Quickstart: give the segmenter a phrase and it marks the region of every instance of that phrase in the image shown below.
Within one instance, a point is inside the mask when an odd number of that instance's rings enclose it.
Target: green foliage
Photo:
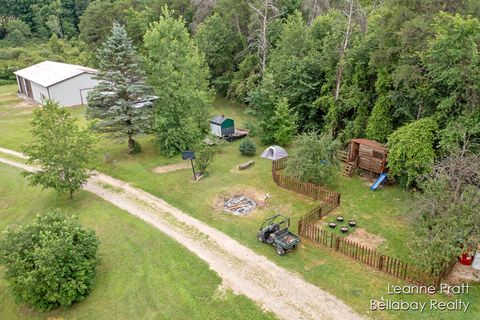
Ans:
[[[249,136],[251,137],[255,137],[258,135],[259,131],[259,127],[257,123],[257,122],[251,120],[247,120],[245,123],[245,130],[246,128],[249,132]]]
[[[466,250],[470,243],[474,249],[480,240],[480,192],[478,188],[480,181],[480,158],[476,156],[467,156],[456,153],[436,163],[432,173],[424,177],[419,184],[422,190],[417,196],[417,200],[414,204],[416,209],[411,210],[413,232],[409,242],[413,259],[419,263],[425,270],[439,272]]]
[[[460,116],[457,118],[453,118],[440,133],[440,139],[439,144],[440,150],[443,155],[455,154],[456,153],[464,154],[468,152],[478,153],[480,149],[480,110],[468,116]]]
[[[287,98],[281,98],[276,104],[272,117],[260,122],[261,136],[262,142],[265,144],[276,143],[284,146],[289,144],[292,140],[296,132],[298,118],[297,114],[290,110]]]
[[[431,171],[435,159],[434,146],[434,140],[438,127],[437,123],[431,118],[425,118],[406,125],[398,129],[388,137],[388,165],[391,175],[399,177],[400,184],[404,186],[411,186],[416,180],[418,176],[425,174]]]
[[[87,56],[82,42],[70,40],[66,41],[57,37],[57,40],[47,42],[29,39],[20,46],[12,46],[10,42],[0,40],[0,79],[15,80],[15,76],[12,72],[46,60],[70,63],[79,64],[85,64]]]
[[[274,114],[275,105],[280,98],[287,98],[292,112],[298,114],[298,127],[302,132],[312,129],[316,130],[321,129],[324,117],[331,107],[332,102],[330,90],[332,86],[335,72],[336,57],[332,55],[340,40],[341,33],[336,29],[342,18],[340,12],[332,11],[327,14],[316,19],[311,27],[307,26],[299,11],[288,17],[279,36],[276,48],[272,49],[270,60],[260,85],[249,93],[250,101],[259,114],[262,121],[267,125]],[[271,141],[273,137],[265,138]]]
[[[237,65],[236,60],[236,56],[243,48],[243,44],[241,36],[234,28],[230,21],[221,16],[217,13],[209,17],[199,26],[195,36],[195,40],[200,51],[204,53],[207,62],[214,82],[223,85],[217,89],[221,92],[226,92],[230,82],[220,82],[215,80],[235,70]]]
[[[67,307],[78,301],[84,300],[91,290],[93,286],[98,260],[96,256],[99,243],[94,232],[83,228],[75,216],[67,216],[63,213],[58,211],[52,211],[38,216],[33,223],[15,228],[9,229],[5,232],[0,240],[0,263],[6,267],[5,277],[17,302],[26,304],[42,311],[47,311],[59,307]]]
[[[207,168],[212,162],[213,161],[215,156],[216,148],[212,146],[210,146],[204,143],[199,143],[195,148],[195,153],[196,159],[194,160],[194,164],[195,168],[197,171],[197,173],[204,174]]]
[[[368,120],[366,131],[366,136],[370,139],[372,139],[383,143],[387,141],[387,137],[392,133],[393,129],[392,119],[392,115],[391,111],[392,107],[390,99],[384,96],[378,98],[374,106],[371,114]]]
[[[145,84],[145,75],[141,68],[140,61],[123,26],[114,23],[111,35],[98,51],[97,58],[99,65],[99,71],[96,76],[99,81],[97,85],[88,95],[87,118],[99,120],[92,127],[97,131],[107,133],[119,138],[128,138],[128,153],[137,153],[140,149],[133,138],[137,135],[148,133],[152,131],[153,123],[153,105],[149,104],[139,107],[139,101],[146,101],[150,90]]]
[[[294,142],[288,158],[285,170],[285,174],[303,181],[322,185],[332,183],[338,172],[338,164],[336,159],[336,155],[339,145],[338,141],[334,140],[331,135],[326,133],[320,134],[316,132],[308,132],[297,136]]]
[[[91,2],[83,14],[80,19],[79,26],[80,33],[79,36],[88,46],[91,51],[93,51],[103,43],[109,36],[111,32],[112,25],[116,22],[120,24],[126,24],[124,12],[130,7],[130,1],[126,0],[115,1],[103,0]]]
[[[141,146],[139,142],[135,140],[133,146],[133,147],[130,153],[132,154],[136,154],[140,153],[142,149],[141,150]]]
[[[480,88],[478,84],[480,80],[480,20],[476,18],[465,18],[459,15],[452,15],[443,13],[435,20],[434,29],[436,34],[425,54],[425,64],[428,69],[431,84],[435,91],[439,114],[441,118],[457,116],[464,112],[469,113],[478,108],[478,95],[480,95]]]
[[[27,163],[39,166],[41,170],[34,172],[25,172],[24,174],[29,180],[32,185],[40,185],[45,188],[52,188],[60,192],[68,192],[71,199],[74,192],[80,189],[87,181],[90,175],[88,166],[94,155],[94,139],[88,129],[82,130],[75,124],[75,120],[72,116],[69,109],[61,107],[56,103],[47,99],[42,107],[34,110],[32,125],[32,130],[33,142],[24,147],[24,152],[28,157]]]
[[[228,97],[233,98],[241,102],[245,102],[249,93],[254,90],[258,83],[261,78],[258,68],[258,57],[254,54],[247,54],[244,58],[240,63],[236,72],[234,72],[227,94]]]
[[[175,19],[168,9],[164,9],[163,14],[159,21],[151,25],[144,38],[146,51],[145,57],[148,73],[149,82],[154,89],[155,93],[159,98],[156,103],[156,114],[155,131],[157,144],[161,152],[168,156],[172,156],[180,151],[192,148],[204,137],[207,131],[208,119],[207,109],[213,100],[213,94],[209,87],[208,79],[209,75],[208,67],[203,56],[193,42],[182,18]]]
[[[250,139],[248,137],[243,139],[239,146],[239,150],[242,155],[251,156],[255,155],[256,151],[256,146],[254,142]]]
[[[6,39],[13,43],[14,45],[18,46],[22,44],[31,36],[31,32],[30,28],[26,23],[21,20],[13,19],[15,20],[10,20],[6,25]]]

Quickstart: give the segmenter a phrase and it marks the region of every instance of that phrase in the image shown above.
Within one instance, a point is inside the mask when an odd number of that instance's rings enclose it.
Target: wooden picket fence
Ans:
[[[299,219],[298,224],[298,231],[299,235],[309,239],[315,243],[324,245],[336,251],[363,263],[373,268],[384,272],[396,277],[415,284],[439,286],[442,280],[446,278],[451,272],[456,262],[456,258],[443,270],[437,274],[430,272],[425,272],[416,267],[395,258],[385,255],[342,237],[336,235],[315,225],[314,222],[320,220],[331,211],[340,205],[340,193],[331,191],[321,186],[310,183],[303,182],[296,179],[284,175],[280,172],[285,168],[286,162],[286,158],[272,162],[272,177],[276,184],[281,187],[307,196],[317,200],[322,200],[322,204],[311,211]]]
[[[451,272],[456,261],[455,259],[441,272],[437,274],[433,272],[425,272],[416,267],[395,258],[380,253],[375,250],[365,247],[357,243],[336,235],[313,224],[309,224],[303,226],[299,231],[300,235],[309,239],[315,243],[324,245],[336,251],[365,264],[373,268],[409,282],[420,285],[432,285],[438,287],[443,279],[447,277]]]
[[[272,175],[273,179],[277,185],[281,187],[304,195],[312,198],[316,200],[321,200],[326,203],[330,204],[331,206],[336,207],[340,204],[340,194],[337,192],[331,191],[321,186],[312,183],[304,182],[294,178],[283,175],[280,170],[284,169],[286,163],[285,158],[280,160],[274,161],[272,167]]]

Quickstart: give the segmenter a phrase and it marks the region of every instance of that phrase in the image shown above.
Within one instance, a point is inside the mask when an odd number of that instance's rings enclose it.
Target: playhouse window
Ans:
[[[383,159],[383,153],[378,151],[373,151],[373,157],[377,159]]]

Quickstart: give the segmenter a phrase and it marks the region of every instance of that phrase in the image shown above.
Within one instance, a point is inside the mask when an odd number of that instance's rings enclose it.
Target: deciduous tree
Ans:
[[[68,192],[69,198],[73,198],[73,193],[81,188],[87,181],[90,175],[89,165],[94,155],[94,139],[88,129],[81,129],[75,124],[75,120],[72,116],[69,109],[61,107],[56,103],[47,99],[42,107],[35,110],[33,115],[32,126],[32,130],[33,142],[24,147],[24,151],[28,158],[27,163],[39,166],[39,170],[35,172],[25,172],[24,174],[29,180],[32,185],[39,185],[45,188],[52,188],[60,192]]]
[[[293,147],[287,160],[287,164],[285,170],[285,174],[306,182],[310,182],[322,185],[326,184],[330,184],[338,173],[338,163],[336,159],[336,155],[339,145],[338,141],[334,140],[331,135],[327,133],[319,134],[315,132],[310,132],[298,135],[294,142]]]
[[[480,156],[471,154],[465,155],[458,153],[437,161],[431,173],[421,178],[419,184],[422,190],[419,194],[415,203],[415,208],[411,211],[413,231],[409,242],[413,259],[428,271],[432,270],[439,272],[455,259],[471,245],[475,248],[480,239]]]
[[[438,129],[437,123],[431,118],[423,118],[399,128],[388,137],[388,165],[391,175],[398,177],[401,184],[405,186],[410,186],[415,182],[417,177],[431,171],[435,160],[434,143],[435,135]]]
[[[159,21],[151,25],[144,38],[146,51],[145,57],[149,81],[159,98],[156,103],[156,115],[155,123],[156,141],[161,152],[168,156],[172,156],[180,151],[192,148],[206,135],[208,121],[207,107],[213,102],[213,94],[209,87],[209,71],[204,56],[200,52],[191,38],[185,25],[185,21],[181,18],[174,18],[168,9],[164,9]]]

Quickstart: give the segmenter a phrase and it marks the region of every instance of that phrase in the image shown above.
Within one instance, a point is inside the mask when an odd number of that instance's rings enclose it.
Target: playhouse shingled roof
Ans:
[[[68,79],[84,73],[95,74],[98,70],[90,68],[72,64],[49,61],[45,61],[14,72],[18,76],[31,81],[43,87],[48,87]]]

